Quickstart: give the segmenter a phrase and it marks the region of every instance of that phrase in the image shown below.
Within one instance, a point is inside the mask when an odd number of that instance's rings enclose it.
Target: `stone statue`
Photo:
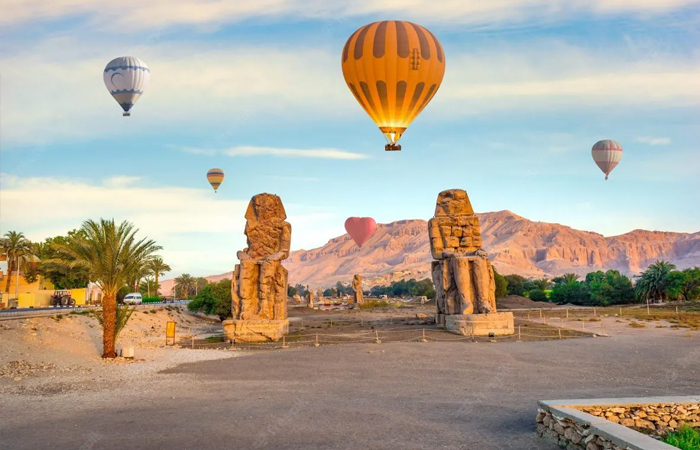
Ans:
[[[316,299],[319,300],[323,300],[324,296],[323,295],[323,289],[320,287],[319,287],[316,292]]]
[[[354,303],[360,304],[364,301],[363,297],[362,282],[362,278],[359,274],[355,274],[352,281],[353,297]]]
[[[454,332],[461,334],[510,334],[514,333],[512,313],[496,313],[495,284],[493,270],[487,254],[481,247],[482,243],[478,218],[475,214],[466,192],[458,189],[442,191],[438,197],[434,216],[428,223],[431,252],[434,259],[432,266],[432,276],[436,292],[437,323]]]
[[[253,196],[245,214],[246,221],[245,232],[248,247],[236,254],[241,263],[235,266],[231,287],[232,297],[232,320],[224,321],[224,332],[229,339],[248,342],[280,339],[288,330],[287,307],[287,271],[280,262],[289,256],[291,237],[291,225],[285,221],[286,213],[280,198],[275,195],[264,193]]]
[[[306,287],[306,299],[307,305],[308,307],[313,309],[314,307],[314,300],[315,300],[314,296],[314,292],[310,289],[308,285]]]
[[[297,304],[301,304],[302,303],[302,299],[300,295],[298,294],[294,294],[293,298],[292,296],[293,301]]]

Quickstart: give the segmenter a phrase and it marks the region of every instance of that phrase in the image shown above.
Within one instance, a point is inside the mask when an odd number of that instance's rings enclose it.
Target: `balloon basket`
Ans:
[[[401,151],[401,145],[395,144],[386,144],[385,147],[385,151]]]
[[[129,112],[125,112],[124,111],[123,116],[126,117],[130,116],[130,113]]]

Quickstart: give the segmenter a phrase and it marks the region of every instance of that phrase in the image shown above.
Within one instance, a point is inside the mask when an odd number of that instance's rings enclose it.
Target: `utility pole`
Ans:
[[[16,277],[15,296],[15,301],[18,301],[18,296],[19,276],[19,255],[16,255],[16,271],[17,273]]]

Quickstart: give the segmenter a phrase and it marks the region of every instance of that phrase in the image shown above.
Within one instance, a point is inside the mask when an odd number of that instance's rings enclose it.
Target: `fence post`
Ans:
[[[622,309],[620,306],[619,311],[619,316],[622,317]]]
[[[315,342],[315,347],[319,347],[320,345],[318,339],[318,333],[316,333]]]
[[[595,307],[593,309],[594,317],[597,317],[597,311]]]
[[[286,339],[284,335],[283,336],[283,340],[282,347],[280,348],[284,349],[288,349],[289,348],[286,344]]]
[[[194,349],[194,334],[191,334],[191,348]]]
[[[561,327],[559,330],[558,328],[559,339],[562,339]]]
[[[422,338],[421,342],[426,343],[427,341],[427,340],[425,336],[425,330],[423,327],[422,332]]]
[[[519,324],[518,329],[518,341],[522,340],[521,339],[521,327]]]
[[[375,341],[377,344],[381,344],[381,340],[379,338],[377,329],[375,329],[375,333],[376,341]]]
[[[566,308],[566,317],[568,320],[569,316],[569,310],[570,309]]]
[[[677,305],[675,308],[676,309],[676,313],[678,317],[679,319],[680,317],[680,315],[679,310]]]
[[[650,315],[649,299],[648,301],[648,298],[646,303],[647,309],[647,314]]]
[[[543,317],[542,310],[540,307],[539,312],[540,318],[541,318]]]

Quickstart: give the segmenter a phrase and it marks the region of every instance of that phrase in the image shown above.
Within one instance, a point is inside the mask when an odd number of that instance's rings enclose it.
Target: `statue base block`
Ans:
[[[260,342],[277,341],[281,340],[284,335],[288,333],[289,324],[288,320],[229,320],[222,321],[223,331],[226,341],[243,342]]]
[[[444,315],[444,325],[445,329],[453,333],[465,336],[501,336],[514,334],[514,317],[512,312],[496,312],[487,314],[455,315]]]

